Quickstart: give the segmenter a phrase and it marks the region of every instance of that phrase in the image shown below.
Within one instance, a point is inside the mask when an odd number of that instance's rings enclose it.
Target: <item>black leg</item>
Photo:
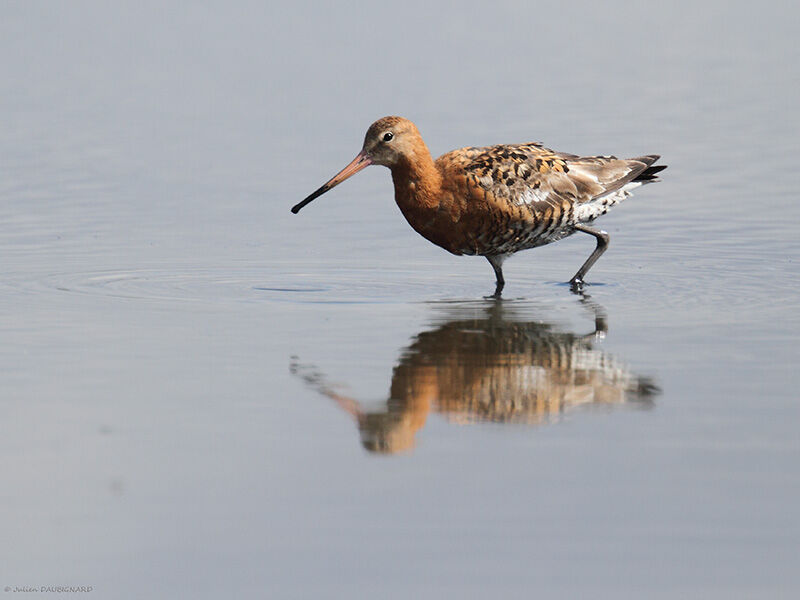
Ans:
[[[497,256],[487,256],[486,258],[490,263],[496,275],[496,289],[492,297],[499,298],[504,287],[505,283],[502,271],[502,258]]]
[[[569,282],[574,289],[578,289],[584,284],[584,277],[588,271],[605,251],[609,244],[609,236],[605,231],[592,229],[582,225],[576,225],[575,229],[589,234],[595,237],[597,241],[596,248]]]

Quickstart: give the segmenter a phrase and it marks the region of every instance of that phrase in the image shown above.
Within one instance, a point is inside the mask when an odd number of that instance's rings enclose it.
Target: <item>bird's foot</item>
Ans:
[[[586,284],[585,284],[584,280],[578,277],[574,277],[569,281],[571,292],[579,294],[583,292]]]
[[[493,294],[489,296],[484,296],[484,299],[493,299],[497,300],[501,299],[502,290],[503,290],[505,283],[497,282],[495,290]]]

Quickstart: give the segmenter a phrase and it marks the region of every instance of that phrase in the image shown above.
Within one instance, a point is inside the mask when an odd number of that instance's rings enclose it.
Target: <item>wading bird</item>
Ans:
[[[607,248],[609,241],[608,233],[586,226],[629,195],[634,188],[659,180],[655,175],[667,166],[654,164],[660,156],[647,155],[631,159],[602,156],[585,157],[553,151],[538,143],[461,148],[445,154],[434,160],[414,123],[402,117],[390,116],[379,119],[369,127],[361,151],[354,160],[321,187],[291,209],[295,213],[316,198],[371,164],[383,165],[391,170],[397,204],[410,225],[427,240],[456,255],[486,256],[496,275],[495,297],[499,297],[505,284],[502,268],[503,261],[514,253],[554,242],[579,231],[596,237],[596,247],[570,281],[573,289],[581,289],[587,272]]]

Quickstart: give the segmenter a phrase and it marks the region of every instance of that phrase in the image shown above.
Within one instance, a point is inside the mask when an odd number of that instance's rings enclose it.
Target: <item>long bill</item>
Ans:
[[[347,166],[327,182],[299,203],[292,207],[291,212],[296,214],[305,206],[315,199],[331,189],[348,178],[370,165],[373,162],[363,149]]]

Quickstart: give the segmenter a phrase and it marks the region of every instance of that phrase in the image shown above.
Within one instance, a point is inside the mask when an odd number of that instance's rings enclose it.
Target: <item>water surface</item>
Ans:
[[[800,591],[797,361],[800,223],[796,173],[798,72],[795,6],[716,3],[658,6],[500,3],[488,19],[483,5],[328,8],[315,6],[83,4],[9,4],[0,25],[0,370],[4,417],[0,426],[0,587],[93,586],[92,597],[438,597],[790,598]],[[483,259],[453,257],[417,237],[393,205],[389,172],[372,167],[294,216],[288,210],[356,155],[368,124],[387,113],[414,119],[435,155],[465,145],[539,140],[559,150],[587,154],[664,155],[664,182],[644,188],[597,223],[611,234],[611,247],[591,271],[584,296],[563,285],[594,247],[592,238],[576,236],[508,260],[503,301],[483,299],[494,287],[492,270]]]

